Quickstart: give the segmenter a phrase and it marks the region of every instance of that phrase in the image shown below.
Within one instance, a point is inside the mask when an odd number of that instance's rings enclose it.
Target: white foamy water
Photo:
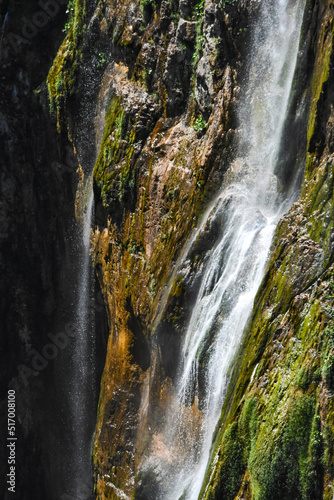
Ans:
[[[304,4],[304,0],[267,0],[261,2],[260,15],[254,27],[249,57],[250,62],[247,88],[239,108],[240,125],[240,141],[235,160],[227,172],[222,190],[204,219],[198,232],[200,233],[209,221],[218,221],[221,228],[221,236],[209,253],[198,293],[185,334],[176,392],[177,396],[167,411],[165,421],[159,437],[166,451],[163,457],[153,451],[142,467],[154,469],[161,487],[160,500],[197,500],[208,464],[213,433],[219,418],[225,395],[231,363],[239,347],[252,310],[255,296],[264,274],[274,231],[279,220],[295,200],[296,193],[281,193],[274,173],[277,163],[280,144],[297,58]],[[178,266],[180,274],[187,264],[187,251]],[[191,250],[193,238],[186,248]]]

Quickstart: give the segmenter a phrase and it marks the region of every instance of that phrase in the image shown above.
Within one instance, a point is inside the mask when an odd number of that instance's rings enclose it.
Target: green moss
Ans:
[[[332,354],[331,356],[327,358],[324,364],[323,369],[323,375],[326,381],[326,383],[329,388],[333,393],[334,391],[334,358]]]
[[[307,461],[306,462],[305,467],[301,472],[302,493],[304,499],[322,499],[323,473],[324,475],[323,462],[323,444],[321,428],[321,420],[317,410],[315,411],[312,424],[308,447]]]
[[[78,65],[81,59],[82,45],[82,40],[85,30],[84,17],[85,19],[86,4],[85,0],[75,0],[75,3],[72,2],[70,12],[70,21],[67,27],[69,29],[50,70],[47,78],[47,82],[51,113],[56,114],[59,131],[61,127],[61,115],[66,108],[68,98],[73,94],[76,78]]]
[[[277,316],[277,322],[265,313],[265,299],[261,300],[261,290],[259,294],[259,305],[253,316],[250,336],[246,336],[243,352],[235,360],[231,373],[231,382],[225,402],[220,423],[221,430],[216,437],[212,457],[219,457],[218,461],[213,460],[206,479],[206,499],[223,499],[219,477],[229,480],[230,468],[222,457],[226,430],[233,424],[237,424],[238,434],[235,439],[242,449],[244,469],[249,468],[252,496],[255,500],[280,499],[294,500],[298,498],[308,500],[322,499],[325,474],[333,474],[333,450],[329,448],[333,435],[331,426],[327,426],[325,439],[323,435],[319,406],[319,385],[325,381],[328,388],[332,390],[333,360],[331,344],[328,340],[328,330],[332,330],[331,320],[332,312],[332,269],[322,276],[323,282],[313,288],[313,293],[303,310],[295,310],[289,299],[282,311],[284,315]],[[294,338],[281,340],[282,353],[272,365],[273,345],[267,342],[288,314],[294,325]],[[267,280],[265,296],[275,300]],[[250,383],[251,375],[261,379]],[[327,327],[323,322],[324,313],[327,319]],[[289,273],[289,265],[282,277]],[[239,487],[242,481],[240,472]],[[256,400],[253,393],[261,399]],[[326,418],[332,418],[330,412]]]
[[[94,169],[94,178],[101,191],[101,196],[102,202],[105,207],[109,207],[112,203],[119,201],[123,204],[133,199],[136,186],[135,171],[133,159],[135,134],[136,125],[126,116],[121,104],[121,100],[119,96],[114,96],[111,101],[106,118],[106,124],[104,134],[101,145],[100,153]]]
[[[328,31],[327,26],[324,26],[321,36],[322,36],[320,53],[317,54],[313,76],[312,85],[309,116],[307,134],[307,148],[309,149],[310,142],[314,133],[316,123],[318,103],[322,92],[324,83],[328,80],[329,75],[330,61],[333,49],[333,37],[334,25],[332,25],[331,31]],[[309,167],[313,164],[308,161],[306,174],[308,175],[312,174]]]
[[[252,396],[246,400],[241,413],[239,420],[239,425],[244,446],[244,457],[247,461],[253,449],[255,443],[258,426],[258,411],[257,406],[258,404],[256,399]]]
[[[179,297],[183,294],[185,290],[182,278],[180,275],[174,282],[172,286],[170,294],[173,296],[178,297]]]
[[[221,498],[225,500],[233,500],[238,492],[246,467],[246,462],[244,456],[244,447],[240,437],[239,426],[235,422],[228,426],[223,436],[220,450],[210,484],[210,487],[205,491],[203,500],[211,500]]]
[[[327,299],[326,304],[324,308],[324,312],[326,316],[327,321],[327,325],[324,331],[324,343],[322,351],[323,355],[322,376],[323,376],[327,386],[330,391],[334,394],[334,309],[333,305],[334,291],[334,283],[333,276],[334,275],[330,274],[328,282],[328,286],[329,292],[325,299]]]
[[[323,464],[327,472],[332,478],[334,475],[334,462],[333,458],[334,452],[334,428],[330,422],[325,422],[322,433],[324,446],[323,447]]]
[[[321,373],[319,369],[315,370],[314,370],[307,364],[301,367],[297,372],[296,377],[296,383],[298,387],[304,391],[306,391],[312,383],[316,383],[320,382],[321,378]]]
[[[213,465],[207,470],[207,478],[208,486],[204,492],[199,496],[205,500],[210,500],[223,498],[230,499],[234,499],[239,490],[241,482],[245,473],[248,461],[254,447],[258,426],[258,403],[256,398],[252,397],[247,398],[237,422],[228,425],[222,437],[219,447],[215,450]]]
[[[317,416],[314,396],[298,396],[291,404],[288,413],[280,424],[279,432],[267,427],[262,429],[262,437],[258,436],[257,449],[253,454],[249,465],[252,484],[256,500],[279,499],[283,498],[287,500],[318,498],[317,496],[309,496],[309,491],[312,487],[312,482],[322,478],[316,471],[317,467],[321,467],[321,455],[315,455],[311,452],[316,448],[316,439],[318,439],[313,421]],[[310,469],[316,475],[310,478]]]

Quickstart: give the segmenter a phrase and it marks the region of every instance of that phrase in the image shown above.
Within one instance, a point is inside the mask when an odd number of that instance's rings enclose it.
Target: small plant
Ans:
[[[110,57],[108,56],[103,52],[99,52],[98,56],[98,60],[97,67],[100,68],[104,66],[105,64],[109,62]]]
[[[67,3],[66,13],[68,16],[68,20],[65,24],[63,29],[62,30],[63,33],[67,33],[72,26],[73,25],[73,21],[75,9],[75,0],[69,0],[68,5]]]
[[[192,63],[193,67],[195,67],[198,61],[200,52],[202,49],[203,42],[205,41],[205,36],[203,35],[198,35],[196,38],[196,43],[195,50],[192,57]]]
[[[207,124],[202,116],[199,116],[195,121],[193,125],[193,129],[196,131],[202,131],[206,128]]]
[[[237,33],[237,36],[241,35],[243,33],[247,32],[247,28],[240,28]]]
[[[69,0],[68,5],[67,3],[66,14],[72,15],[74,13],[75,7],[75,0]]]
[[[195,5],[194,10],[194,14],[195,20],[200,21],[201,21],[203,14],[204,4],[204,0],[200,0],[200,2]]]
[[[62,30],[63,33],[67,33],[71,27],[73,23],[72,20],[67,22],[66,22]]]

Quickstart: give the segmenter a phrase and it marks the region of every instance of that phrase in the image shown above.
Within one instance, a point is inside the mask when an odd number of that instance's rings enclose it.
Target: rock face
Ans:
[[[9,472],[8,449],[1,445],[0,459],[1,489],[3,498],[37,499],[44,498],[58,500],[68,492],[69,449],[71,437],[66,389],[69,383],[68,360],[72,339],[71,325],[75,318],[71,306],[75,292],[75,222],[74,207],[78,180],[77,176],[78,160],[68,139],[59,135],[50,115],[46,83],[46,77],[64,35],[62,31],[67,18],[65,2],[6,1],[1,4],[0,54],[2,71],[0,82],[1,92],[0,125],[1,129],[0,220],[0,293],[1,297],[0,316],[1,332],[0,347],[1,397],[1,443],[7,443],[7,390],[16,390],[16,458],[15,469],[16,481],[15,494],[8,490],[7,476]],[[98,313],[100,325],[103,330],[103,313]]]
[[[238,31],[241,20],[246,25],[252,14],[247,6],[221,8],[213,4],[207,9],[200,3],[183,2],[179,5],[172,3],[101,2],[84,7],[78,1],[72,24],[47,78],[52,109],[60,131],[66,132],[73,140],[82,165],[88,175],[90,159],[80,136],[80,100],[88,102],[85,76],[89,73],[88,86],[94,81],[94,95],[87,109],[89,128],[95,123],[96,162],[94,169],[94,186],[96,210],[96,228],[92,238],[94,263],[108,308],[110,333],[101,390],[94,447],[97,498],[117,498],[121,491],[130,496],[134,488],[134,476],[150,446],[149,425],[156,426],[168,400],[169,387],[175,375],[181,338],[178,323],[182,322],[185,290],[176,283],[166,311],[159,311],[159,304],[174,262],[207,202],[219,187],[230,158],[235,135],[236,121],[233,110],[238,97],[237,74],[242,72],[242,52],[247,42],[247,30]],[[155,331],[156,317],[163,315],[170,328]],[[156,410],[147,412],[154,400]]]
[[[23,71],[18,76],[22,98],[35,114],[29,130],[40,130],[39,140],[19,131],[15,120],[16,134],[34,158],[40,158],[40,170],[8,145],[8,165],[16,165],[15,173],[6,168],[2,186],[7,199],[0,221],[6,245],[1,255],[5,289],[13,290],[3,308],[4,324],[21,332],[14,340],[9,331],[3,338],[12,343],[13,361],[31,359],[30,344],[44,347],[45,333],[52,323],[62,328],[63,317],[56,314],[57,299],[50,290],[64,291],[54,277],[66,272],[65,261],[70,251],[60,246],[70,228],[61,222],[73,214],[75,177],[73,171],[67,171],[63,152],[70,144],[82,174],[81,187],[93,171],[95,202],[95,228],[92,238],[93,261],[107,308],[109,330],[107,351],[101,385],[93,451],[95,474],[95,499],[159,499],[159,486],[150,476],[141,477],[140,465],[151,449],[160,446],[156,431],[173,394],[183,329],[199,284],[194,280],[219,234],[220,226],[209,220],[189,254],[189,273],[182,279],[173,275],[175,264],[206,206],[221,186],[238,140],[237,105],[247,63],[248,29],[257,17],[257,0],[195,1],[76,0],[70,4],[67,32],[47,77],[51,120],[46,112],[43,89],[31,92],[43,79],[32,85]],[[278,225],[266,274],[256,299],[252,317],[233,370],[201,498],[209,499],[332,498],[333,466],[333,254],[333,3],[329,0],[309,0],[305,13],[302,40],[289,114],[281,147],[280,182],[288,187],[292,162],[306,165],[301,198]],[[34,406],[47,388],[55,388],[54,376],[65,367],[59,362],[42,383],[36,378],[22,406]],[[17,103],[17,90],[12,89],[12,103],[2,121],[3,132],[9,135],[9,118]],[[35,423],[23,422],[21,433],[31,433],[33,444],[36,439]],[[19,199],[28,212],[38,211],[38,217],[16,214]],[[7,375],[16,384],[17,371],[9,368]],[[19,239],[14,246],[6,241],[8,233]],[[30,265],[21,264],[23,245]],[[28,313],[40,301],[42,313]],[[26,73],[32,55],[22,60]],[[22,321],[13,317],[16,310],[22,311]],[[38,413],[31,410],[32,421],[38,422]],[[4,263],[10,253],[13,269]],[[49,186],[50,198],[45,200],[45,185]],[[28,283],[37,283],[32,293]],[[14,37],[5,38],[9,46]],[[40,74],[34,65],[30,71]],[[8,71],[15,71],[8,61]]]
[[[2,443],[7,442],[7,389],[16,390],[16,494],[18,498],[60,498],[56,478],[59,473],[61,461],[57,444],[63,426],[57,424],[60,414],[58,388],[55,382],[56,361],[37,360],[36,355],[49,342],[48,333],[55,334],[65,325],[60,309],[61,276],[66,266],[66,241],[69,228],[67,222],[73,212],[76,163],[68,145],[62,144],[49,118],[47,95],[42,89],[48,70],[63,36],[61,30],[65,20],[65,7],[57,4],[50,18],[36,2],[19,2],[2,2],[1,57],[2,74],[1,79],[1,205],[0,214],[1,318],[1,413],[3,424],[1,430]],[[11,498],[14,494],[7,490],[8,458],[7,447],[1,446],[1,475],[3,498]],[[49,493],[54,488],[55,496]],[[34,358],[37,365],[32,366]],[[52,471],[53,462],[55,476]]]

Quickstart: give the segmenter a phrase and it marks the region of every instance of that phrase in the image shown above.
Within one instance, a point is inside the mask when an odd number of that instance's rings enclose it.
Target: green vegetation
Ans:
[[[105,64],[109,63],[110,59],[110,55],[108,55],[101,51],[101,52],[98,53],[98,60],[97,67],[99,68],[101,68],[106,65]]]
[[[329,289],[329,294],[327,298],[328,302],[326,303],[328,304],[324,309],[327,319],[327,325],[324,332],[325,336],[325,340],[327,347],[324,351],[325,352],[324,357],[325,357],[323,367],[322,374],[324,378],[329,389],[334,393],[334,309],[333,305],[334,301],[334,280],[333,278],[328,281]]]
[[[204,0],[200,0],[194,7],[193,16],[194,21],[196,21],[196,34],[195,49],[192,58],[192,64],[193,70],[196,68],[205,38],[202,34],[202,22],[204,10]],[[193,86],[195,82],[193,75]]]
[[[314,447],[312,429],[313,421],[316,417],[315,396],[301,395],[292,402],[284,421],[277,440],[273,440],[270,436],[271,429],[263,429],[259,437],[258,450],[254,451],[249,466],[253,489],[258,500],[273,499],[278,500],[282,498],[289,500],[317,498],[308,494],[313,483],[318,480],[318,475],[310,475],[310,470],[322,462],[319,456],[316,464],[311,462],[317,458],[310,452]]]
[[[211,500],[217,498],[223,498],[227,500],[233,500],[237,494],[239,490],[241,482],[246,470],[248,460],[254,446],[258,423],[257,406],[257,402],[255,398],[251,397],[246,400],[238,422],[234,422],[228,426],[222,437],[218,454],[216,457],[216,463],[209,486],[205,493],[204,500]]]
[[[67,33],[72,26],[74,21],[75,9],[75,0],[69,0],[68,5],[67,3],[66,13],[68,16],[68,21],[66,22],[64,27],[62,31],[65,33]]]
[[[199,116],[195,121],[193,125],[194,130],[197,131],[202,131],[206,129],[207,124],[202,116]]]
[[[312,84],[312,93],[308,128],[307,136],[308,146],[314,133],[316,123],[317,111],[317,107],[323,88],[324,83],[328,80],[331,56],[333,49],[333,39],[334,25],[331,31],[329,31],[325,27],[324,38],[324,42],[321,48],[321,54],[319,54],[316,61]]]
[[[107,113],[105,131],[102,141],[100,153],[95,166],[94,173],[94,178],[101,190],[102,203],[106,207],[119,200],[122,204],[125,200],[132,200],[134,195],[135,185],[135,169],[133,168],[132,159],[134,149],[133,145],[135,138],[135,125],[131,121],[126,119],[124,111],[121,105],[120,97],[114,96],[111,102]],[[120,148],[122,140],[122,151]]]
[[[69,97],[73,94],[78,66],[81,58],[82,46],[82,41],[85,31],[85,26],[84,22],[85,14],[85,0],[72,0],[68,6],[69,21],[65,25],[65,31],[68,29],[66,36],[60,48],[47,77],[47,82],[51,113],[56,116],[58,129],[60,132],[61,126],[62,115],[66,107]]]

